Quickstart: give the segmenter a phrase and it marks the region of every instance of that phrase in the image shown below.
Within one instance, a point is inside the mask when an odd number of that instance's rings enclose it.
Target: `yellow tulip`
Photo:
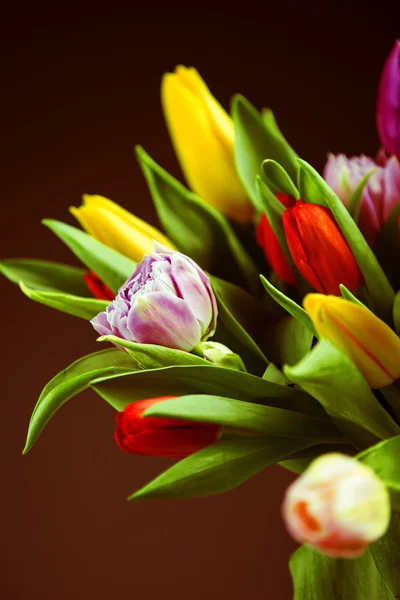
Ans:
[[[70,210],[86,232],[104,244],[137,262],[141,260],[145,254],[149,254],[154,251],[154,240],[169,248],[176,249],[171,241],[155,228],[140,219],[110,200],[98,195],[83,195],[83,204],[79,207],[71,207]]]
[[[370,386],[376,388],[387,386],[400,377],[400,339],[392,329],[380,319],[367,309],[350,301],[333,296],[318,294],[309,294],[304,298],[303,305],[309,313],[320,337],[328,339],[347,354],[360,371]]]
[[[162,80],[161,93],[163,110],[169,131],[176,153],[189,186],[206,202],[224,214],[243,223],[251,220],[253,211],[248,198],[241,184],[235,167],[233,154],[234,130],[232,119],[212,95],[197,71],[191,67],[177,66],[174,73],[166,73]]]

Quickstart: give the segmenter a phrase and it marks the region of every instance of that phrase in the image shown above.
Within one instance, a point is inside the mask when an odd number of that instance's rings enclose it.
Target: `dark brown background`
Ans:
[[[45,216],[73,222],[67,211],[69,204],[79,204],[82,192],[101,193],[155,223],[151,202],[133,155],[133,144],[140,143],[166,168],[179,175],[159,107],[159,84],[162,73],[180,62],[197,67],[217,97],[227,106],[232,93],[240,91],[258,106],[272,106],[284,132],[302,156],[321,169],[327,150],[374,153],[378,147],[374,123],[375,90],[381,65],[395,38],[394,2],[380,2],[371,9],[359,2],[299,3],[280,0],[278,7],[266,2],[261,9],[247,2],[240,9],[169,4],[158,10],[154,5],[124,13],[120,10],[53,12],[55,8],[2,15],[0,52],[2,165],[1,186],[1,256],[44,258],[75,263],[73,256],[39,222]],[[67,600],[130,598],[187,600],[251,599],[289,600],[292,596],[287,560],[295,546],[284,531],[278,506],[291,476],[280,467],[272,467],[229,494],[213,498],[171,502],[128,503],[125,497],[168,465],[168,461],[124,455],[113,443],[114,412],[91,392],[86,392],[62,408],[28,456],[21,456],[27,424],[36,399],[45,383],[69,362],[97,349],[91,325],[30,302],[12,284],[1,280],[3,365],[0,431],[2,443],[2,508],[0,597],[9,600],[28,598]]]

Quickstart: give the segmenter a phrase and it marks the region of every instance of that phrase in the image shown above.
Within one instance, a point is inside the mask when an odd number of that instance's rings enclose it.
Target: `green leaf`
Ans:
[[[223,276],[237,283],[246,283],[250,289],[255,291],[259,287],[258,272],[249,255],[239,240],[226,218],[219,212],[195,194],[188,191],[185,187],[153,161],[150,157],[140,146],[136,150],[138,159],[146,179],[160,220],[167,234],[180,250],[191,257],[204,269],[215,275]]]
[[[264,276],[260,275],[261,280],[264,287],[271,297],[290,314],[301,323],[317,338],[317,335],[312,321],[307,312],[294,301],[287,296],[272,285]]]
[[[393,494],[394,498],[398,501],[400,500],[400,472],[399,467],[400,445],[400,435],[379,443],[359,454],[357,458],[371,467],[384,482]],[[400,546],[400,538],[399,543]]]
[[[261,304],[252,296],[240,288],[217,278],[213,277],[211,279],[213,290],[217,300],[218,308],[218,316],[217,329],[214,337],[215,341],[219,341],[227,346],[234,352],[240,355],[248,370],[260,375],[265,369],[268,361],[256,342],[253,338],[261,336],[263,332],[259,325],[266,320],[266,314]]]
[[[194,394],[208,394],[226,397],[234,397],[240,400],[291,410],[312,416],[316,416],[329,420],[328,416],[316,400],[301,390],[296,388],[280,385],[243,372],[213,366],[203,360],[203,365],[192,366],[188,365],[174,366],[144,371],[138,371],[132,374],[122,375],[106,381],[98,382],[92,386],[107,402],[125,406],[135,400],[167,395],[174,396],[180,396]]]
[[[317,399],[334,421],[338,427],[351,441],[355,446],[362,449],[379,440],[375,438],[383,439],[400,433],[400,429],[380,404],[359,371],[347,355],[342,352],[327,340],[323,338],[301,362],[292,367],[286,366],[283,370],[287,377],[293,382],[298,384]]]
[[[285,209],[283,205],[269,189],[261,179],[257,175],[256,180],[256,190],[259,195],[260,203],[265,213],[273,231],[275,234],[286,258],[294,273],[297,272],[288,248],[287,242],[282,223],[282,216]]]
[[[119,253],[103,244],[81,230],[61,222],[53,220],[46,219],[41,222],[52,230],[87,267],[95,272],[98,276],[112,291],[117,292],[119,288],[134,271],[136,267],[136,263]]]
[[[33,289],[21,282],[20,287],[23,293],[30,299],[65,313],[88,320],[92,319],[100,312],[105,310],[109,303],[108,301],[104,301],[91,298],[82,297],[58,292],[52,292]]]
[[[220,494],[236,487],[266,467],[290,455],[308,445],[310,441],[280,438],[273,436],[248,436],[220,442],[205,448],[177,463],[141,489],[132,495],[130,499],[190,498]]]
[[[393,309],[393,318],[395,329],[397,334],[400,335],[400,290],[396,295],[394,300]]]
[[[296,154],[283,137],[276,125],[274,118],[269,112],[263,119],[257,110],[243,96],[237,95],[233,98],[232,107],[232,113],[235,129],[235,137],[234,150],[237,169],[241,180],[256,209],[262,211],[255,187],[256,176],[261,174],[261,164],[266,159],[272,159],[282,166],[294,183],[296,180],[298,167],[296,161]]]
[[[358,223],[361,204],[362,195],[366,184],[371,176],[377,169],[373,169],[365,174],[363,178],[359,182],[351,195],[347,209],[349,213],[352,217],[356,223]]]
[[[141,344],[123,339],[112,335],[98,337],[97,341],[102,342],[110,342],[125,349],[132,358],[144,369],[152,369],[174,365],[205,365],[210,364],[206,360],[195,355],[184,351],[169,348],[162,346],[150,344]]]
[[[307,182],[307,190],[316,190],[302,199],[306,200],[316,202],[316,193],[320,203],[329,208],[349,245],[364,277],[365,283],[374,306],[374,312],[387,321],[391,321],[394,292],[383,270],[377,260],[373,252],[345,207],[330,187],[310,165],[303,160],[297,159],[300,166],[301,177]]]
[[[299,191],[286,171],[280,164],[273,160],[267,159],[262,164],[262,169],[266,183],[273,193],[282,192],[297,199],[300,199]]]
[[[400,545],[400,512],[393,512],[388,532],[381,538],[370,546],[370,550],[378,570],[383,579],[396,598],[400,598],[400,571],[399,567]]]
[[[138,367],[129,355],[117,349],[109,349],[104,351],[94,353],[79,359],[57,375],[45,386],[37,402],[30,421],[26,443],[23,453],[27,453],[31,448],[50,419],[65,402],[90,386],[92,382],[99,381],[103,378],[134,372]],[[120,403],[111,400],[110,404],[117,410],[122,410]]]
[[[319,444],[304,450],[300,451],[287,460],[281,461],[280,460],[279,465],[289,470],[298,474],[304,472],[311,462],[321,455],[334,452],[353,456],[355,452],[354,447],[348,444],[342,443],[343,444],[336,443],[332,444],[326,443],[324,444]]]
[[[339,285],[342,297],[347,300],[351,301],[356,304],[360,306],[369,310],[366,306],[365,304],[364,304],[355,296],[342,284]]]
[[[287,385],[291,382],[288,379],[277,366],[272,363],[270,363],[265,371],[263,375],[263,379],[275,383],[282,385]]]
[[[400,210],[400,203],[398,203],[393,210],[389,217],[383,225],[378,235],[374,251],[379,262],[382,266],[386,275],[391,282],[395,290],[399,290],[400,286],[400,270],[398,267],[400,260],[399,224]]]
[[[83,276],[87,271],[84,269],[70,266],[60,263],[31,259],[8,259],[0,262],[0,272],[11,281],[17,284],[22,282],[31,288],[46,291],[57,291],[82,296],[91,297],[91,294],[84,281]]]
[[[293,365],[300,361],[312,347],[313,335],[308,328],[303,325],[300,321],[289,315],[278,320],[272,324],[269,330],[268,343],[265,350],[270,360],[279,365],[287,364]]]
[[[211,423],[215,423],[225,427],[298,439],[309,439],[315,443],[342,439],[334,425],[327,420],[283,409],[246,402],[235,399],[211,395],[198,394],[183,396],[161,402],[151,407],[145,412],[144,416],[154,416],[167,417]]]
[[[289,565],[294,585],[294,600],[394,600],[394,596],[387,587],[379,573],[369,550],[361,557],[354,559],[334,559],[326,556],[304,545],[292,555]]]

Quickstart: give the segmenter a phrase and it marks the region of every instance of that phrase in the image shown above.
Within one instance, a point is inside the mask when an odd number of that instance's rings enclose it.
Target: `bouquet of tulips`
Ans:
[[[82,206],[70,210],[83,229],[48,219],[42,221],[81,260],[82,268],[38,260],[3,260],[0,270],[31,299],[90,322],[105,348],[79,359],[45,385],[32,414],[24,453],[29,451],[52,416],[68,400],[89,387],[116,410],[115,441],[124,452],[177,458],[170,468],[129,497],[133,500],[200,497],[229,491],[274,462],[299,475],[283,498],[282,513],[288,531],[302,545],[290,560],[296,599],[391,599],[400,597],[400,436],[400,282],[400,39],[384,64],[378,93],[377,124],[382,147],[376,158],[330,155],[322,176],[295,153],[282,134],[270,109],[259,113],[242,95],[233,97],[231,116],[221,107],[195,69],[180,66],[162,79],[162,104],[168,129],[190,191],[156,164],[140,146],[136,152],[164,233],[102,196],[84,196]]]

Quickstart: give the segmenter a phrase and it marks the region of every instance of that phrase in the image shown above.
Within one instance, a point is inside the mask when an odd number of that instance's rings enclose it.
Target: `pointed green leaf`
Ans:
[[[210,395],[197,394],[184,396],[161,402],[151,407],[145,412],[144,416],[154,416],[167,417],[204,422],[214,423],[227,427],[292,438],[313,440],[314,443],[326,441],[338,441],[342,438],[337,429],[331,422],[324,419],[279,408],[241,401],[236,399]]]
[[[134,271],[136,267],[136,263],[119,253],[103,244],[81,230],[61,222],[53,220],[46,219],[41,222],[53,231],[87,267],[95,272],[103,282],[115,292],[117,292],[119,288]]]
[[[400,435],[398,435],[375,445],[361,453],[356,457],[361,461],[369,465],[384,482],[389,489],[392,495],[392,499],[399,503],[400,499],[400,472],[399,467],[400,445]],[[400,503],[396,509],[400,511]],[[400,546],[400,538],[399,543]]]
[[[145,499],[190,498],[219,494],[233,489],[266,467],[284,458],[309,445],[310,441],[280,438],[273,436],[245,436],[231,440],[223,441],[205,448],[177,463],[141,489],[132,495],[130,499],[140,500]]]
[[[83,276],[87,272],[85,269],[74,267],[60,263],[31,259],[7,259],[0,262],[0,272],[11,281],[17,284],[22,282],[31,288],[46,291],[57,291],[87,297],[91,297],[91,293],[84,282]]]
[[[288,174],[282,166],[274,160],[268,159],[262,163],[262,169],[266,183],[273,193],[282,192],[297,199],[300,199],[299,191]]]
[[[247,373],[213,366],[204,361],[203,365],[186,365],[168,367],[144,371],[138,371],[132,374],[122,375],[106,381],[98,382],[92,386],[107,402],[125,406],[135,400],[160,396],[180,396],[194,394],[208,394],[226,397],[234,397],[240,400],[271,406],[329,420],[328,416],[317,401],[300,389],[282,385],[262,379]]]
[[[108,301],[104,301],[91,298],[82,297],[58,292],[52,292],[33,289],[21,282],[20,287],[23,293],[30,299],[65,313],[88,320],[92,319],[100,312],[105,310],[109,303]]]
[[[377,438],[383,439],[400,433],[400,429],[378,401],[359,371],[350,359],[346,355],[327,340],[323,338],[304,359],[294,366],[284,368],[284,373],[292,382],[296,383],[316,398],[332,418],[338,427],[351,441],[355,446],[362,449],[378,441]]]
[[[339,285],[342,297],[347,300],[351,301],[356,304],[364,308],[368,308],[365,305],[342,284]]]
[[[116,349],[109,349],[104,351],[94,353],[79,359],[57,375],[44,387],[31,416],[24,453],[29,451],[50,419],[65,402],[90,386],[92,382],[124,373],[133,373],[138,367],[128,354]],[[118,410],[122,409],[117,402],[110,401],[111,405]]]
[[[365,174],[363,178],[359,182],[353,192],[350,198],[349,203],[347,207],[348,211],[353,218],[356,223],[358,223],[361,204],[362,195],[366,184],[371,176],[377,169],[373,169]]]
[[[215,275],[223,276],[237,283],[246,283],[250,289],[256,290],[259,285],[257,269],[229,223],[225,217],[195,194],[188,191],[185,187],[153,161],[150,157],[140,146],[136,150],[139,162],[145,176],[160,220],[168,236],[182,252],[188,255],[204,269]]]
[[[290,314],[307,328],[316,338],[317,336],[312,320],[307,312],[294,301],[287,296],[272,285],[264,276],[260,275],[261,280],[264,287],[271,297]]]
[[[391,321],[394,292],[385,274],[368,244],[345,207],[333,191],[317,172],[305,161],[298,159],[301,174],[309,183],[307,189],[311,188],[315,190],[319,200],[319,204],[323,204],[330,209],[337,223],[348,243],[361,270],[376,313],[387,321]],[[316,202],[313,192],[311,201]],[[307,200],[307,196],[302,199]]]
[[[133,342],[111,335],[98,337],[97,341],[102,342],[110,342],[125,349],[132,358],[144,369],[153,369],[166,366],[179,365],[208,365],[210,363],[196,355],[183,351],[152,344],[141,344]]]
[[[394,600],[394,596],[387,587],[379,573],[369,550],[361,557],[354,559],[334,559],[326,556],[304,545],[292,555],[289,565],[294,585],[294,600]]]
[[[273,117],[270,112],[263,119],[257,110],[243,96],[237,95],[233,98],[232,107],[232,112],[235,128],[235,137],[234,150],[237,169],[241,180],[256,209],[262,211],[255,187],[255,180],[257,175],[261,176],[261,163],[267,159],[273,159],[285,169],[292,181],[296,181],[298,167],[296,161],[296,154],[286,141],[280,132]]]

